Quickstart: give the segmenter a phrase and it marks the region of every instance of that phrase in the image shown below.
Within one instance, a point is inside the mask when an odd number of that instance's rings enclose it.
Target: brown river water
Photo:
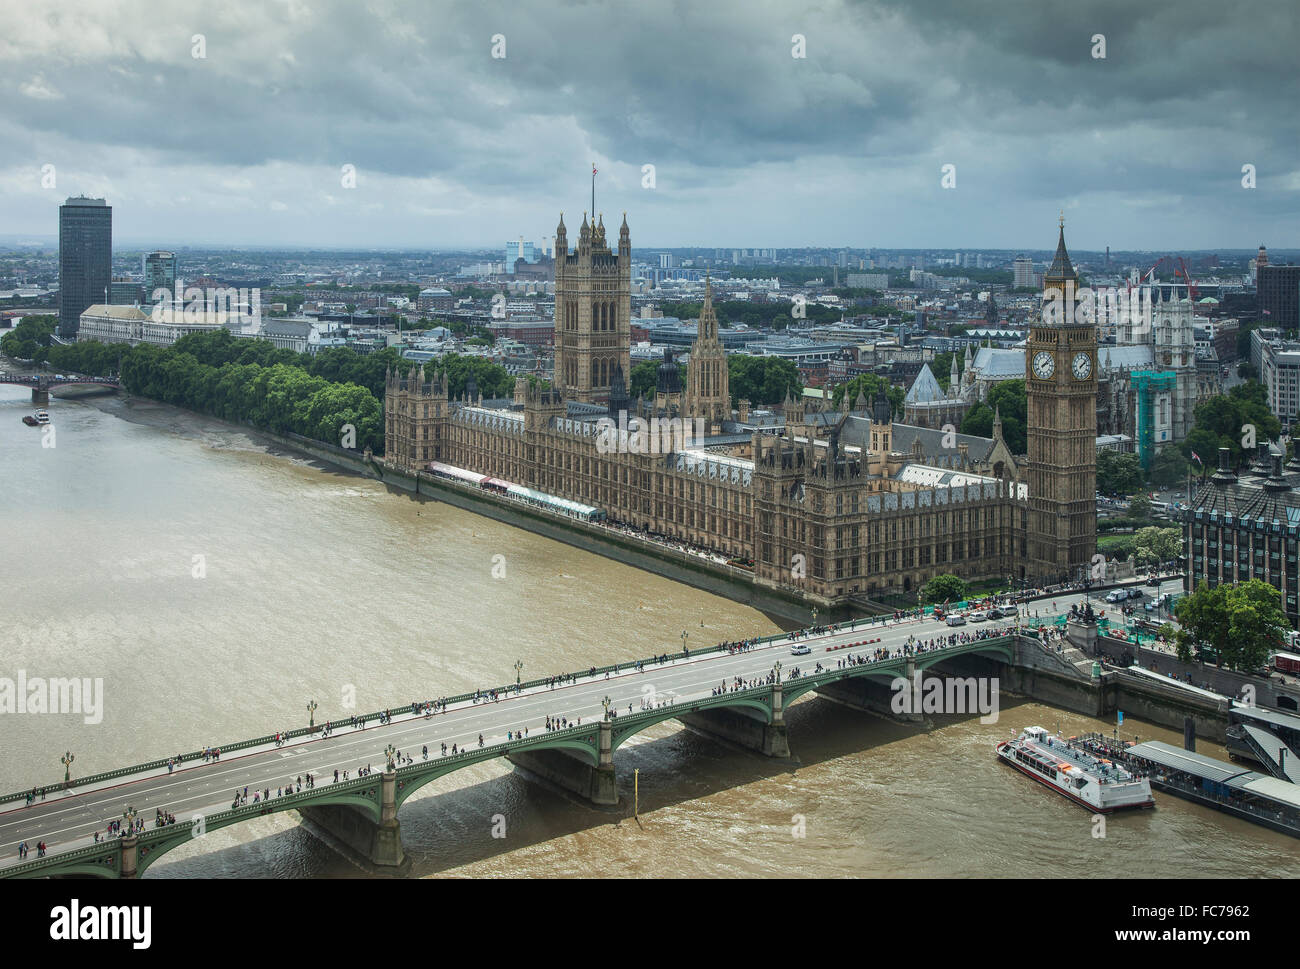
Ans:
[[[26,389],[0,386],[0,675],[103,677],[104,709],[100,724],[72,714],[0,714],[0,787],[7,791],[61,779],[65,750],[82,775],[304,724],[313,697],[318,721],[511,681],[518,660],[526,676],[583,668],[678,649],[685,629],[693,646],[778,630],[776,622],[751,608],[481,517],[281,452],[241,429],[144,400],[53,401],[54,447],[20,418],[33,409]],[[1114,726],[1003,694],[1000,723],[982,726],[976,717],[938,717],[931,731],[856,712],[810,695],[788,711],[794,767],[727,747],[667,722],[635,738],[615,754],[623,791],[630,799],[633,771],[639,768],[640,820],[593,812],[518,775],[505,761],[469,768],[427,786],[404,804],[399,815],[412,876],[890,876],[1153,877],[1300,875],[1300,842],[1158,793],[1156,810],[1110,818],[1100,839],[1088,813],[997,763],[992,746],[1012,730],[1035,723],[1073,733]],[[145,877],[337,877],[364,874],[287,812],[223,830],[165,856]],[[1126,718],[1124,733],[1181,744],[1179,733]],[[1224,758],[1223,749],[1201,740],[1198,750]],[[497,815],[505,817],[505,837],[492,837]]]

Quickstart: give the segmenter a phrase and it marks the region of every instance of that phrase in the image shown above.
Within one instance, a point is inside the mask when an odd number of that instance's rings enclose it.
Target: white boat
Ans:
[[[1019,737],[999,743],[997,747],[998,758],[1023,773],[1091,811],[1103,814],[1122,809],[1153,807],[1154,803],[1149,781],[1101,756],[1057,736],[1053,736],[1041,726],[1025,728]]]
[[[50,418],[48,413],[43,410],[37,410],[34,415],[38,424],[44,425],[50,423]]]

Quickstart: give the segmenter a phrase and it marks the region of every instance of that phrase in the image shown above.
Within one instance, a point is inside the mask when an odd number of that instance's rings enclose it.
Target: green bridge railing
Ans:
[[[169,758],[165,757],[140,764],[76,778],[66,783],[62,781],[34,786],[36,790],[51,794],[167,768]],[[517,687],[513,684],[441,698],[448,706],[480,699],[495,692],[499,695],[507,695],[583,677],[592,678],[592,669],[588,669],[551,677],[542,677],[520,683]],[[220,749],[223,757],[229,753],[275,743],[275,733],[227,744],[212,744],[213,748]],[[645,659],[622,662],[595,668],[594,676],[599,677],[606,673],[615,674],[634,670],[638,664],[645,666],[660,665],[658,656]],[[664,654],[665,662],[718,653],[727,649],[727,645],[719,644],[686,652],[682,651]],[[290,740],[313,736],[323,731],[323,725],[291,729],[283,734]],[[32,787],[0,796],[0,804],[24,800],[32,793]],[[178,765],[202,760],[203,750],[178,754],[176,761]],[[754,644],[766,644],[788,638],[788,632],[753,639]],[[378,711],[357,717],[360,726],[378,720],[384,711]],[[410,713],[410,703],[388,708],[396,717]],[[871,624],[871,619],[856,620],[856,628]],[[835,628],[842,628],[846,625],[840,622]],[[341,721],[330,720],[336,727]]]

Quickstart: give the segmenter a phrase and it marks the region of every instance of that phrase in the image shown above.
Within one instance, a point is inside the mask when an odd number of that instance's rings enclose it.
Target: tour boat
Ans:
[[[1019,737],[997,744],[997,754],[1000,759],[1025,774],[1089,810],[1103,814],[1122,809],[1153,807],[1154,803],[1149,781],[1104,758],[1049,733],[1044,728],[1035,726],[1024,729]]]
[[[47,412],[43,410],[37,410],[34,416],[36,423],[40,425],[45,425],[50,423],[50,418]]]

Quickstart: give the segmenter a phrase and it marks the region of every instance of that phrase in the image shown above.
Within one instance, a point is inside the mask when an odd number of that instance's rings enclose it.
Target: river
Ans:
[[[679,649],[684,629],[692,646],[778,630],[774,621],[745,606],[476,515],[288,454],[239,428],[140,399],[52,400],[54,437],[20,422],[32,408],[27,389],[0,385],[0,579],[4,637],[0,675],[103,677],[105,710],[98,725],[76,715],[11,714],[0,717],[0,787],[7,791],[59,779],[66,750],[80,775],[306,724],[308,700],[317,701],[316,721],[510,681],[520,660],[525,678]],[[1159,793],[1157,810],[1109,818],[1102,838],[1085,812],[995,762],[993,743],[1032,722],[1074,733],[1114,726],[1004,695],[1000,723],[941,716],[931,731],[858,713],[811,696],[787,712],[795,767],[734,750],[668,722],[621,746],[615,758],[626,797],[639,769],[640,821],[595,813],[522,777],[502,761],[468,768],[427,786],[403,804],[399,817],[414,876],[1242,876],[1300,876],[1300,842]],[[220,830],[161,859],[145,877],[339,877],[364,873],[287,813]],[[1124,732],[1181,745],[1176,732],[1126,719]],[[1225,758],[1222,748],[1201,740],[1197,750]]]

